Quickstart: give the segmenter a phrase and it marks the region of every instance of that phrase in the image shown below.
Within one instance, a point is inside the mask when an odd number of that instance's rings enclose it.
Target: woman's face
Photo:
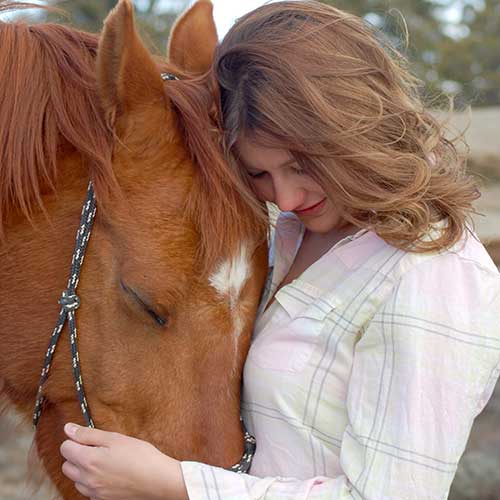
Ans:
[[[268,201],[277,205],[281,211],[292,211],[299,217],[309,231],[316,233],[327,233],[345,225],[339,210],[326,195],[320,185],[308,175],[302,172],[289,151],[282,149],[276,149],[261,145],[245,137],[240,137],[237,142],[236,146],[239,153],[240,162],[245,169],[257,197],[262,201]]]

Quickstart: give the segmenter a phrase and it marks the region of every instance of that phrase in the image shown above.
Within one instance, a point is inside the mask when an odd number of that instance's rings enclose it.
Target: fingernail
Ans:
[[[65,432],[69,435],[75,435],[79,425],[71,423],[67,423],[64,427]]]

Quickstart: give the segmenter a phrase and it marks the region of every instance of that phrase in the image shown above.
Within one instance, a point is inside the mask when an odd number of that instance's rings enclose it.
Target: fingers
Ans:
[[[80,426],[72,423],[67,423],[64,427],[64,431],[68,437],[77,442],[86,445],[107,447],[113,439],[114,433],[92,428]]]
[[[65,476],[69,479],[74,482],[75,487],[82,495],[91,499],[92,491],[84,484],[84,480],[82,476],[82,471],[76,466],[68,461],[65,461],[62,466],[62,471]]]
[[[62,466],[62,471],[63,473],[66,477],[74,482],[78,482],[81,478],[81,474],[79,468],[77,467],[72,463],[68,461],[65,461]]]
[[[78,466],[88,467],[97,450],[93,448],[80,444],[70,440],[65,440],[60,447],[60,452],[63,457],[69,462]]]
[[[95,491],[90,487],[88,471],[92,466],[92,458],[88,456],[97,449],[66,440],[61,446],[61,453],[66,460],[62,466],[62,471],[65,476],[73,482],[76,489],[84,496],[91,499],[98,500],[94,495]]]
[[[91,491],[84,485],[80,483],[76,482],[75,481],[75,485],[74,485],[78,492],[84,496],[84,497],[91,498]]]
[[[116,434],[114,433],[84,427],[73,424],[66,424],[64,428],[65,433],[70,437],[61,444],[60,449],[60,453],[66,461],[62,464],[62,471],[64,475],[74,482],[75,487],[79,493],[88,498],[98,500],[95,494],[95,489],[92,485],[97,473],[101,468],[101,464],[103,456],[109,450],[109,446],[116,441]]]

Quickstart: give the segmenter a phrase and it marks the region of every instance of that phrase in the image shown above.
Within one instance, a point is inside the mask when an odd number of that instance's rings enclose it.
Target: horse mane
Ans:
[[[0,241],[7,213],[14,209],[30,219],[35,208],[43,210],[42,195],[55,189],[57,174],[57,155],[65,141],[74,147],[81,155],[89,170],[89,176],[93,181],[98,202],[102,202],[118,188],[112,167],[113,130],[107,124],[97,93],[95,66],[99,36],[59,24],[45,23],[29,25],[21,21],[0,22],[0,67],[4,76],[0,78],[0,189]],[[224,158],[220,144],[220,129],[217,120],[215,86],[208,73],[199,77],[188,76],[157,57],[159,71],[175,72],[181,80],[168,82],[167,93],[176,112],[185,143],[197,167],[195,187],[187,200],[186,213],[195,223],[201,238],[200,249],[207,269],[211,269],[220,258],[234,252],[242,241],[256,245],[265,241],[266,228],[264,218],[255,217],[252,202],[241,197],[243,181]],[[0,1],[0,12],[12,9],[41,6]]]
[[[111,162],[112,140],[112,130],[106,125],[96,92],[95,75],[95,59],[98,42],[98,36],[56,24],[44,23],[29,25],[22,21],[0,22],[0,65],[2,72],[0,79],[0,203],[0,239],[3,234],[6,215],[14,209],[31,220],[35,207],[43,210],[42,195],[55,190],[57,175],[56,156],[63,146],[68,143],[79,152],[87,165],[98,197],[102,198],[115,183]],[[28,8],[29,4],[21,4],[0,2],[0,12],[20,8]]]
[[[186,215],[196,222],[202,240],[199,250],[202,254],[207,269],[211,269],[223,257],[232,256],[242,243],[251,245],[250,252],[267,240],[267,217],[263,209],[260,217],[255,199],[246,199],[242,194],[248,191],[240,174],[223,155],[220,111],[217,106],[217,85],[210,71],[202,76],[169,82],[167,94],[178,115],[185,142],[197,167],[197,184],[186,203]]]

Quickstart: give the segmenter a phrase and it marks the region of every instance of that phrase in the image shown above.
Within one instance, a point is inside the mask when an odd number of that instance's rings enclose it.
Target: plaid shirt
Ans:
[[[242,412],[248,428],[258,441],[250,476],[195,462],[181,462],[190,500],[416,499],[446,499],[475,417],[481,412],[490,397],[500,373],[500,275],[481,244],[469,234],[450,250],[431,254],[408,253],[390,246],[372,232],[363,230],[339,242],[294,281],[280,289],[268,309],[262,310],[290,268],[305,229],[293,214],[282,214],[278,220],[274,242],[274,266],[255,329],[252,345],[245,365]]]

